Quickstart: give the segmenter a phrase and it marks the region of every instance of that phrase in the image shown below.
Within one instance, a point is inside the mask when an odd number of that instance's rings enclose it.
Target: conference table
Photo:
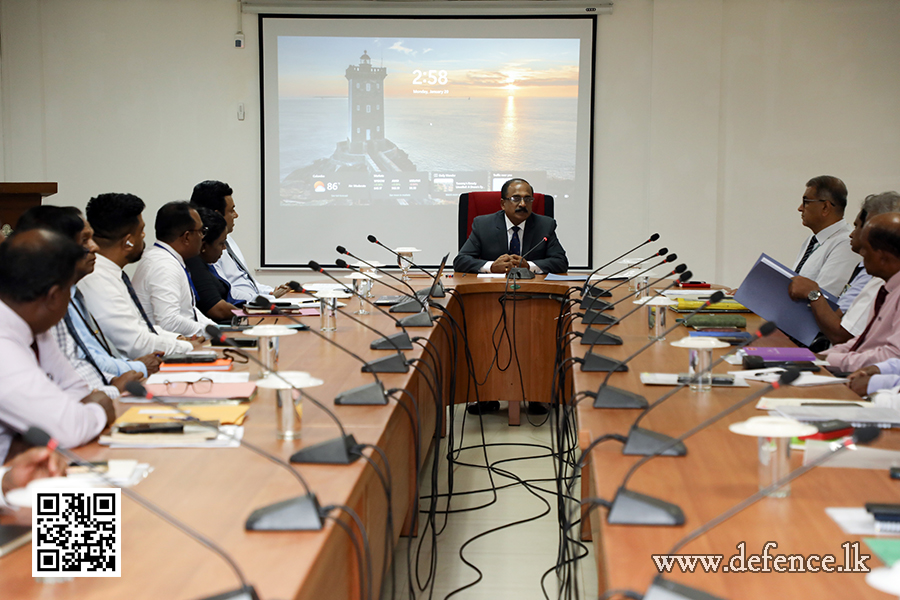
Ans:
[[[372,591],[377,596],[385,563],[402,534],[416,533],[416,457],[422,467],[435,440],[446,431],[447,406],[476,400],[469,369],[471,363],[481,400],[510,400],[510,424],[518,422],[518,400],[551,401],[559,309],[569,286],[568,282],[521,281],[512,298],[505,281],[458,274],[444,282],[448,295],[436,301],[434,327],[409,329],[416,342],[405,354],[413,365],[409,372],[378,374],[386,389],[402,389],[385,406],[337,406],[332,399],[341,392],[373,381],[354,358],[308,331],[281,338],[279,370],[305,370],[325,384],[304,390],[333,410],[359,443],[382,447],[390,464],[393,531],[386,532],[387,498],[376,470],[363,458],[348,465],[295,465],[322,506],[348,506],[359,515],[367,533],[372,556]],[[361,578],[352,542],[335,517],[359,534],[348,515],[334,507],[320,532],[247,532],[243,524],[252,510],[305,493],[290,472],[244,449],[168,449],[112,450],[94,443],[76,450],[84,459],[133,458],[150,464],[154,471],[133,489],[220,545],[235,561],[262,598],[359,598]],[[583,534],[593,537],[601,590],[622,587],[644,591],[655,573],[650,554],[663,553],[687,532],[756,490],[756,441],[729,433],[726,424],[756,413],[751,406],[689,440],[687,457],[654,459],[634,477],[631,488],[679,503],[688,519],[683,528],[607,526],[603,507],[591,511]],[[78,578],[64,583],[39,583],[31,577],[31,552],[22,549],[0,559],[0,588],[3,598],[117,599],[202,598],[239,587],[236,577],[221,558],[134,503],[122,497],[122,578]],[[866,501],[892,501],[897,491],[882,471],[817,469],[795,483],[789,499],[767,499],[691,544],[684,552],[733,554],[737,540],[746,540],[748,552],[758,552],[769,538],[779,541],[778,551],[840,554],[845,537],[822,511],[825,506],[857,506]],[[806,590],[815,589],[823,597],[883,597],[866,585],[861,574],[810,575],[714,574],[670,577],[727,598],[749,598],[789,589],[797,597],[812,597]],[[286,460],[295,450],[338,436],[334,423],[319,409],[303,399],[301,440],[277,440],[274,392],[260,389],[248,412],[243,438]],[[683,391],[646,418],[644,426],[677,435],[756,387],[701,393]],[[615,373],[610,383],[652,396],[655,390],[641,385],[636,376],[642,370],[678,372],[687,364],[686,352],[667,345],[686,333],[683,327],[636,359],[627,373]],[[585,496],[611,498],[625,470],[636,458],[622,456],[616,444],[601,444],[592,453],[582,481]],[[602,433],[626,433],[636,411],[593,409],[588,399],[576,407],[581,447]],[[337,332],[325,334],[368,361],[387,353],[368,349],[375,334],[339,314]],[[625,346],[597,348],[609,357],[622,358],[648,339],[642,311],[612,329],[625,340]],[[595,390],[605,373],[584,373],[575,365],[562,395]],[[390,318],[378,313],[356,317],[387,334],[398,330]],[[565,345],[562,358],[585,354],[577,338]],[[3,515],[2,522],[30,522],[29,511]],[[829,397],[848,397],[846,388],[827,387]],[[502,315],[515,345],[503,342]],[[579,319],[565,319],[565,328],[585,329]],[[467,361],[460,336],[467,332],[471,359]],[[383,468],[381,457],[370,448],[363,453]],[[818,395],[822,388],[777,393]],[[878,443],[888,448],[897,441],[892,434]],[[318,317],[304,317],[303,322],[318,328]],[[782,346],[786,339],[776,337],[766,342]]]
[[[659,573],[652,555],[665,555],[685,536],[759,490],[757,439],[730,432],[727,425],[768,413],[756,409],[754,401],[687,439],[685,457],[656,457],[637,470],[626,488],[677,504],[685,514],[684,526],[612,525],[606,522],[607,509],[598,505],[590,509],[583,539],[593,539],[600,591],[626,589],[644,594]],[[845,534],[825,512],[826,507],[861,507],[867,502],[900,502],[900,487],[882,470],[819,467],[792,482],[788,498],[765,498],[676,551],[682,555],[724,555],[723,565],[740,552],[737,546],[743,541],[745,559],[762,553],[766,542],[776,542],[769,555],[835,555],[835,566],[844,564],[844,544],[859,542],[859,553],[873,555],[861,538]],[[727,600],[769,598],[891,598],[867,585],[864,573],[705,572],[698,566],[694,572],[680,573],[677,567],[663,577]],[[764,382],[750,382],[750,387],[714,387],[708,393],[683,389],[649,413],[640,426],[675,438],[765,386]],[[682,325],[630,362],[628,372],[612,374],[608,384],[642,394],[651,402],[672,388],[642,385],[640,372],[686,373],[689,350],[671,346],[670,342],[683,338],[688,330]],[[623,455],[620,442],[602,442],[590,452],[588,467],[582,471],[583,497],[612,501],[628,469],[642,457]],[[627,409],[596,409],[589,397],[576,406],[581,449],[603,434],[627,435],[640,410]],[[595,346],[594,351],[619,361],[649,341],[647,318],[643,309],[611,330],[623,338],[623,346]],[[839,384],[813,387],[788,387],[765,393],[770,397],[860,400],[849,388]],[[575,390],[597,391],[606,374],[582,372],[576,365],[573,374]],[[780,330],[754,343],[758,346],[794,346]],[[886,430],[873,446],[900,449],[900,435]],[[763,321],[758,316],[747,314],[747,332],[755,331]],[[741,369],[723,362],[714,369],[714,374]],[[792,452],[792,468],[801,467],[803,452]],[[874,556],[865,563],[871,569],[883,564]],[[583,357],[586,345],[572,353]],[[715,359],[730,350],[714,350]]]

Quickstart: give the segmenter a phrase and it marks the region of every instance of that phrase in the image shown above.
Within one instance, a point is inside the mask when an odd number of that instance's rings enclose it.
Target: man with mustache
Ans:
[[[532,212],[533,188],[526,180],[517,178],[507,181],[501,188],[500,210],[494,214],[478,216],[473,221],[471,234],[453,261],[454,271],[474,273],[504,273],[515,267],[525,267],[536,273],[561,273],[567,270],[568,264],[565,252],[556,235],[556,220]],[[548,242],[542,241],[545,236]]]

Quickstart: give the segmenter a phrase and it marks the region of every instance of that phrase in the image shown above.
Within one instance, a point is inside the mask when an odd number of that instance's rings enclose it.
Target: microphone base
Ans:
[[[416,292],[417,297],[424,299],[429,297],[434,298],[442,298],[446,297],[446,293],[444,288],[441,282],[437,282],[437,283]]]
[[[413,348],[412,343],[407,333],[405,331],[386,336],[385,336],[371,342],[370,349],[379,350],[409,350]]]
[[[369,361],[361,367],[361,372],[378,373],[405,373],[409,371],[409,366],[405,358],[402,354],[393,354]]]
[[[607,520],[608,524],[635,525],[675,526],[684,524],[684,514],[678,506],[643,494],[620,488],[613,501],[608,513]]]
[[[621,337],[607,332],[601,333],[598,329],[588,328],[582,335],[580,344],[585,345],[623,345],[623,341]]]
[[[581,372],[609,372],[614,370],[618,372],[628,372],[628,366],[623,364],[619,361],[614,360],[607,357],[589,352],[584,356],[581,368]]]
[[[675,440],[675,438],[650,430],[638,427],[633,427],[629,433],[627,441],[623,448],[623,455],[636,455],[643,456],[654,455],[664,448],[667,449],[660,453],[661,456],[685,456],[687,452],[686,446],[682,442],[672,445]]]
[[[396,327],[429,327],[433,326],[433,321],[431,315],[426,311],[422,311],[417,314],[399,319]],[[419,309],[421,310],[421,305],[419,305]]]
[[[648,407],[648,402],[643,396],[629,391],[607,385],[601,387],[598,391],[593,404],[593,408],[604,409],[644,409]]]
[[[249,531],[317,531],[322,529],[323,525],[322,511],[314,494],[309,494],[290,499],[257,509],[248,518],[244,528]],[[222,595],[213,598],[243,598],[245,596],[230,596]]]
[[[335,438],[302,449],[293,454],[290,458],[290,463],[307,464],[350,464],[360,458],[359,446],[352,434],[341,437]]]
[[[643,596],[643,600],[724,600],[721,598],[707,593],[657,576],[654,581]]]
[[[600,311],[610,310],[612,307],[612,303],[599,299],[596,297],[584,296],[580,304],[580,309],[590,309]]]
[[[584,287],[582,293],[582,297],[610,297],[613,295],[608,291],[594,285]]]
[[[593,310],[588,310],[582,317],[582,322],[585,324],[590,324],[613,325],[618,324],[618,319],[612,316],[606,315],[599,311]]]
[[[336,405],[386,405],[388,402],[383,386],[377,381],[372,383],[357,387],[342,393],[336,397],[334,401]]]
[[[511,268],[508,274],[508,278],[513,279],[520,279],[524,280],[529,279],[534,279],[535,275],[530,269],[519,267]]]
[[[416,313],[422,311],[422,304],[420,300],[410,298],[412,299],[401,301],[401,302],[390,307],[389,312],[394,313]]]

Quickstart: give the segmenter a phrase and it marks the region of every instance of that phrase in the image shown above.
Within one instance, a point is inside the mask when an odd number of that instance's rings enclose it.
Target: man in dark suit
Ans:
[[[565,252],[556,235],[556,223],[554,219],[532,213],[533,187],[524,179],[511,179],[501,187],[501,210],[491,215],[478,216],[474,219],[471,234],[453,261],[454,271],[475,273],[482,272],[504,273],[517,266],[527,268],[536,273],[561,273],[567,270],[568,264]],[[527,260],[523,259],[523,255],[527,255]],[[542,241],[545,236],[548,242]]]

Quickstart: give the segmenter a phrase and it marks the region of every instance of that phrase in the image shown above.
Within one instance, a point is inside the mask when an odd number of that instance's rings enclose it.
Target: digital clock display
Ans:
[[[448,82],[447,70],[421,70],[417,69],[412,71],[414,76],[413,85],[446,85]]]

